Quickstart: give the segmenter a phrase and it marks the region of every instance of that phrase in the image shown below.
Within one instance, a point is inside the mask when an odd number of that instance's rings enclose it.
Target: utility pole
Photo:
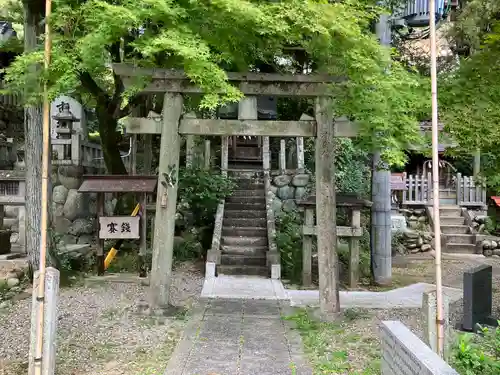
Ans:
[[[386,165],[382,165],[380,151],[376,151],[373,155],[372,174],[372,202],[373,202],[371,214],[371,271],[374,282],[379,285],[389,285],[392,281],[392,248],[391,225],[391,202],[390,179],[390,171]],[[391,30],[389,22],[389,14],[381,14],[376,25],[376,33],[382,46],[391,46]]]

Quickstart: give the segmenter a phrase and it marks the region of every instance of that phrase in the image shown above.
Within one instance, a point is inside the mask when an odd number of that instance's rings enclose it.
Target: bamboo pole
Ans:
[[[50,106],[47,83],[44,83],[43,106],[43,140],[42,163],[42,173],[41,234],[39,265],[40,279],[37,297],[39,311],[36,320],[37,327],[34,365],[35,375],[42,375],[43,347],[44,313],[45,300],[45,284],[46,262],[48,231],[48,208],[50,153]],[[45,32],[44,67],[45,72],[49,69],[51,57],[51,48],[50,19],[52,7],[52,0],[46,0],[45,17]]]
[[[441,259],[441,242],[439,189],[439,165],[438,142],[438,112],[437,89],[437,58],[436,35],[436,16],[435,12],[436,6],[435,0],[429,0],[430,20],[430,43],[431,87],[432,109],[432,168],[433,190],[433,216],[435,244],[435,263],[436,285],[436,314],[437,336],[437,354],[442,358],[444,354],[444,327],[443,304],[442,278]]]

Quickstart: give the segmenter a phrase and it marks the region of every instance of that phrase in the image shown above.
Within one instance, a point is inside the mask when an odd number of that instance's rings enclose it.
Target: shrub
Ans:
[[[280,252],[281,258],[281,264],[283,277],[295,282],[301,281],[302,265],[302,220],[300,214],[296,211],[292,211],[290,212],[281,212],[276,218],[276,244]]]
[[[454,368],[462,375],[496,375],[500,374],[500,327],[493,329],[482,327],[479,334],[463,334],[459,336],[457,344],[454,349],[451,361]]]

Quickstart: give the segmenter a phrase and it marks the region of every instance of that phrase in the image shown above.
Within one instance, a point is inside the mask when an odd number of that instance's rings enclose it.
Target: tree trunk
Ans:
[[[103,151],[105,164],[109,174],[120,175],[124,175],[128,174],[125,166],[121,157],[120,151],[118,147],[118,136],[117,129],[118,121],[109,113],[106,105],[98,104],[96,109],[99,126],[99,129],[101,144]]]
[[[39,268],[39,256],[41,233],[41,193],[42,189],[41,178],[42,153],[43,145],[42,108],[39,106],[25,108],[24,119],[25,149],[26,183],[25,206],[26,211],[25,218],[25,237],[26,250],[31,267],[35,270]],[[31,7],[29,2],[24,2],[24,49],[26,53],[37,48],[37,27],[41,16]]]

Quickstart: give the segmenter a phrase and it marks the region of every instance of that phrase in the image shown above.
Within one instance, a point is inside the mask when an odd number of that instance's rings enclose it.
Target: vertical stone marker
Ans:
[[[47,267],[45,275],[45,295],[43,331],[42,371],[42,375],[55,375],[56,351],[57,306],[59,289],[60,274],[58,270],[51,267]],[[40,282],[40,272],[36,271],[34,277],[31,322],[30,341],[29,360],[28,375],[34,375],[35,371],[35,358],[37,330],[37,319],[39,312],[39,302],[37,301],[38,289]]]
[[[426,343],[433,351],[437,353],[437,325],[436,321],[437,317],[437,303],[436,290],[423,293],[422,309],[424,320],[424,340]],[[449,336],[451,332],[450,326],[449,305],[449,298],[443,294],[443,309],[445,324],[444,323],[445,340],[444,355],[447,359],[450,351],[450,338]]]

